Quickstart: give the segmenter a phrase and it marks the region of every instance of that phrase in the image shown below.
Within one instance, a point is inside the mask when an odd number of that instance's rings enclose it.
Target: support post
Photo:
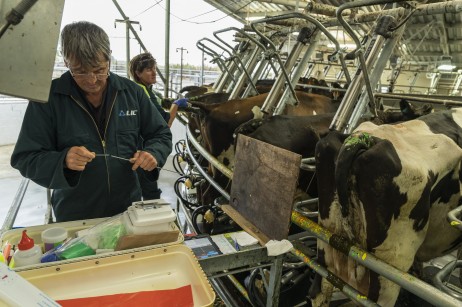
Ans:
[[[189,51],[185,48],[181,47],[180,48],[176,48],[176,51],[177,53],[179,49],[181,54],[180,65],[180,89],[179,87],[180,91],[182,88],[183,72],[183,53],[185,50],[187,54],[188,52]]]
[[[137,21],[132,21],[127,17],[124,19],[116,19],[115,22],[115,27],[118,22],[121,23],[125,23],[126,27],[126,73],[128,79],[130,75],[129,73],[130,53],[130,32],[131,24],[139,24],[139,22]],[[141,27],[140,25],[140,29],[141,31]]]

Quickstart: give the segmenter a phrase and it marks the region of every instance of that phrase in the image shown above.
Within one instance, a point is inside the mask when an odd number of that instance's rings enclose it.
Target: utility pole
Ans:
[[[128,17],[125,19],[116,19],[114,25],[115,29],[116,27],[117,22],[124,23],[125,23],[126,27],[126,71],[127,77],[128,79],[130,75],[129,72],[130,52],[130,30],[131,24],[139,24],[139,22],[137,21],[131,21]],[[141,30],[141,24],[140,26],[140,32]]]
[[[180,70],[180,91],[182,88],[183,71],[183,53],[185,50],[187,54],[188,53],[187,49],[186,49],[182,47],[180,48],[176,48],[176,51],[177,53],[179,49],[181,53]]]
[[[202,50],[202,57],[201,70],[200,81],[200,85],[203,86],[204,82],[204,75],[205,65],[204,63],[205,59],[204,50]]]

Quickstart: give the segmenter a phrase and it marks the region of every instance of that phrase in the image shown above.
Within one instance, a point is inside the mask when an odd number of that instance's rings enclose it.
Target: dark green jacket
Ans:
[[[162,98],[161,94],[153,90],[153,86],[152,85],[148,88],[144,85],[140,83],[137,83],[139,86],[143,88],[143,89],[157,109],[166,122],[168,123],[170,118],[170,113],[166,112],[161,106]]]
[[[66,155],[71,146],[84,146],[89,150],[98,154],[106,153],[130,159],[136,151],[140,136],[144,141],[144,150],[150,152],[157,159],[159,168],[164,165],[172,147],[171,132],[164,120],[141,88],[136,83],[112,73],[108,79],[110,86],[110,102],[107,106],[107,123],[104,139],[100,136],[95,121],[79,99],[78,90],[73,84],[69,71],[58,79],[53,80],[48,103],[29,102],[17,143],[11,158],[11,165],[20,171],[23,176],[32,180],[42,186],[53,189],[52,203],[57,222],[65,221],[113,216],[124,211],[134,201],[140,200],[141,194],[136,178],[136,172],[132,171],[130,162],[112,158],[97,157],[81,172],[64,168]],[[146,175],[152,176],[156,170]]]

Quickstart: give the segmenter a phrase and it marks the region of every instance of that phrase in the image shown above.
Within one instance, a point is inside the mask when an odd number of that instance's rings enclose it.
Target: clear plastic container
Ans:
[[[68,231],[63,227],[54,227],[46,229],[42,232],[41,237],[44,247],[45,252],[46,252],[62,244],[68,237]]]
[[[34,244],[34,240],[26,235],[27,230],[23,230],[21,240],[17,246],[18,248],[13,256],[13,267],[20,267],[35,264],[41,263],[42,251],[40,246]]]

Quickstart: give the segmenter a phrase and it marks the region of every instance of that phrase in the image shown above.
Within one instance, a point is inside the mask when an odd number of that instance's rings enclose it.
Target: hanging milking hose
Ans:
[[[181,163],[186,161],[187,163],[186,154],[186,149],[185,140],[179,140],[175,145],[175,150],[176,152],[174,156],[172,161],[175,171],[181,175],[186,175],[184,170],[181,165]]]

